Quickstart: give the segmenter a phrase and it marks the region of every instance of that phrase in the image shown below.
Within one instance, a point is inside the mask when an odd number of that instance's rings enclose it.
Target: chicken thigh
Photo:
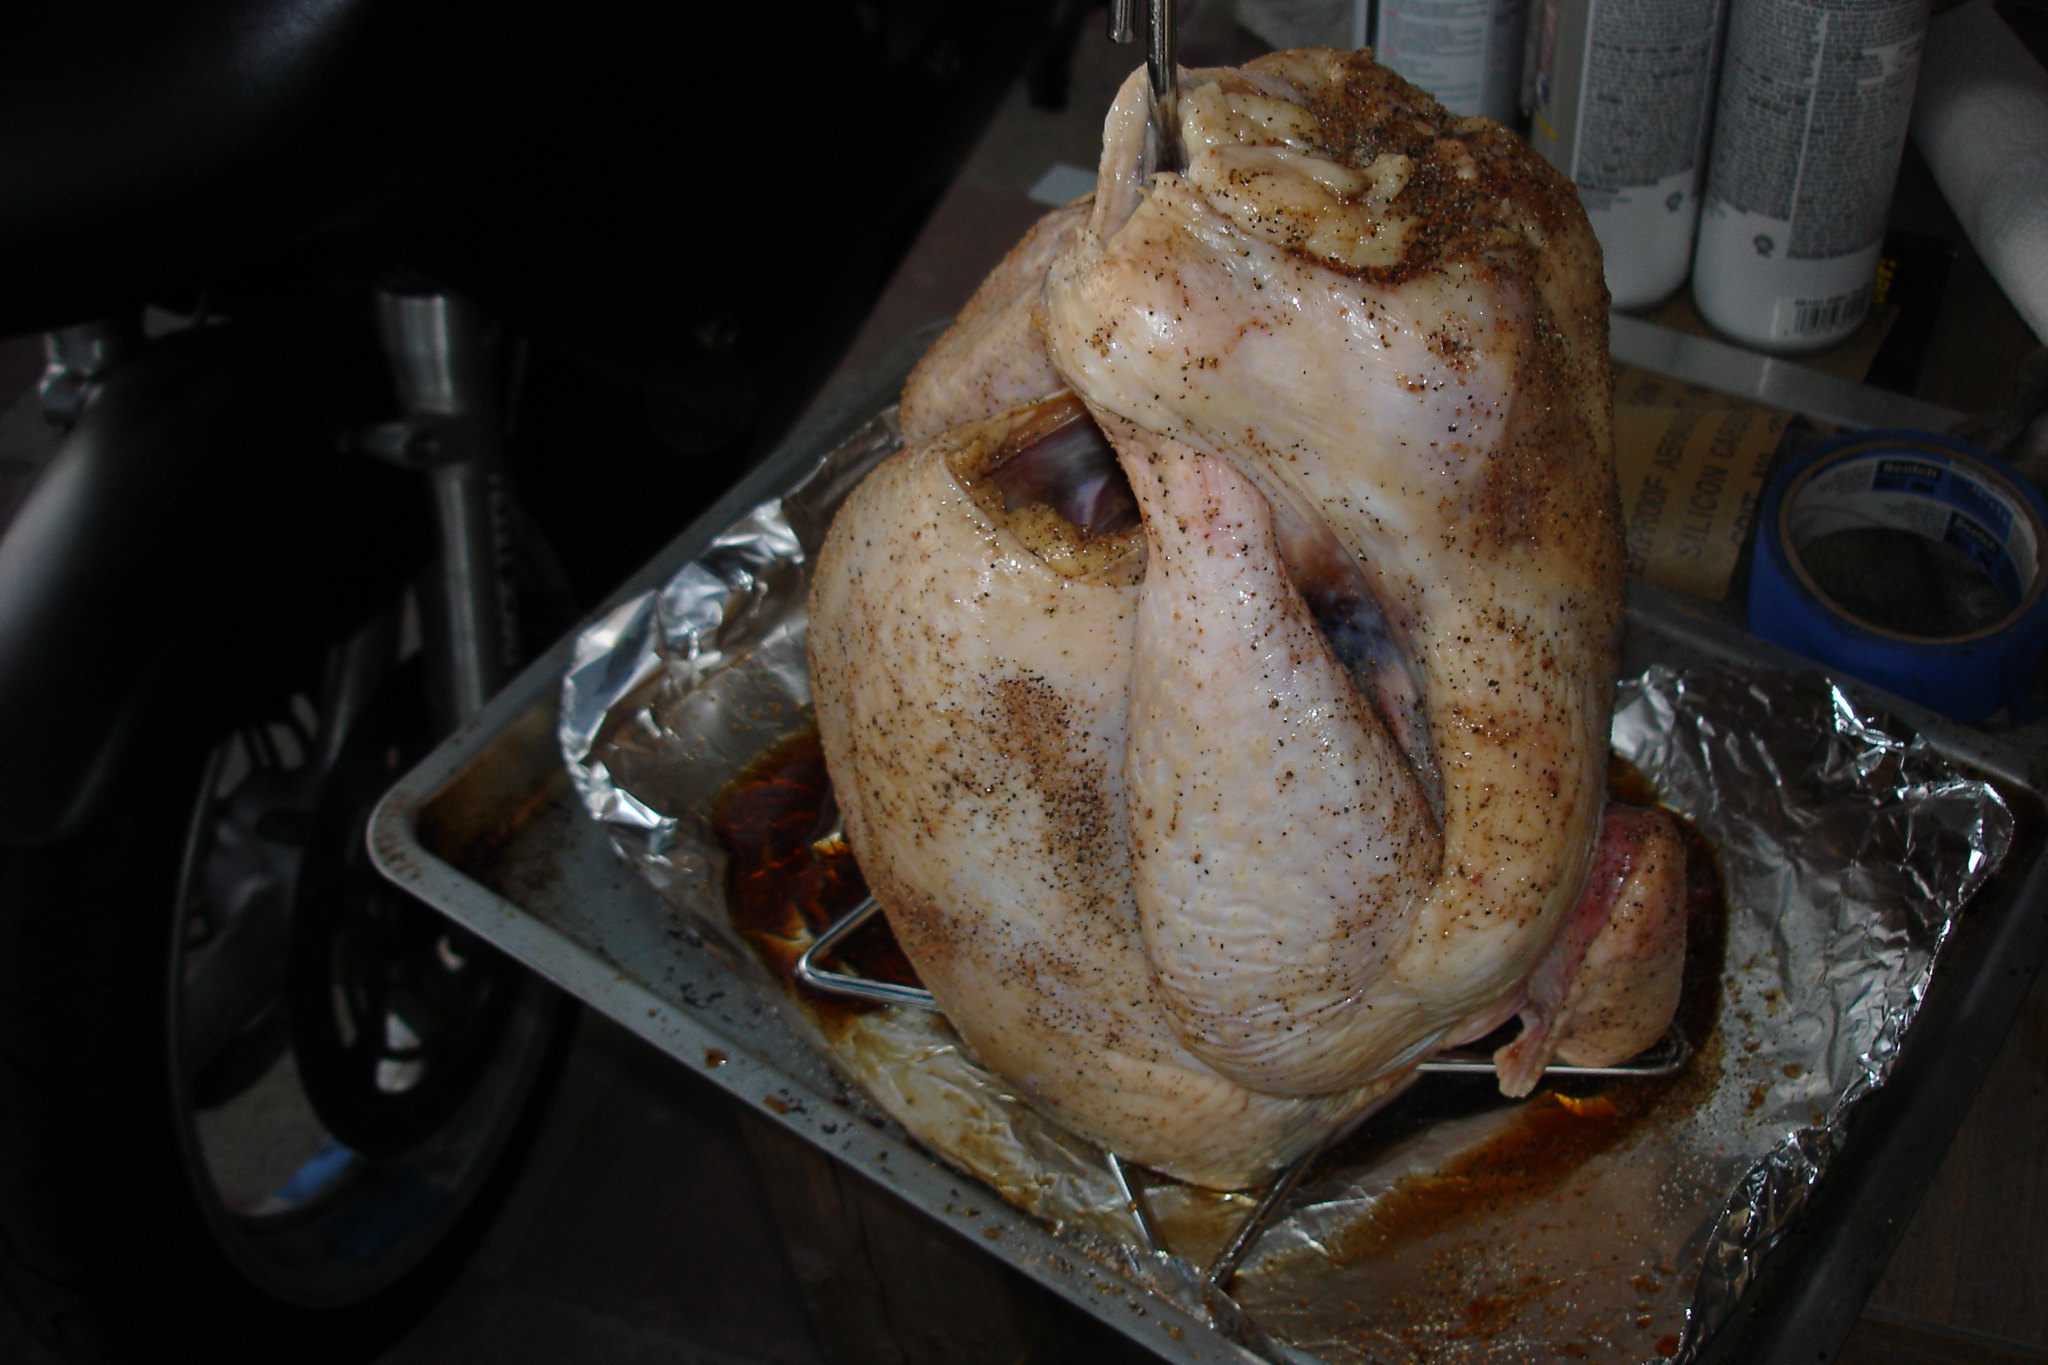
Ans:
[[[910,445],[871,476],[840,511],[815,568],[810,620],[814,695],[828,762],[860,865],[928,987],[983,1061],[1079,1131],[1132,1159],[1207,1185],[1239,1186],[1319,1141],[1399,1087],[1420,1059],[1523,1017],[1521,1036],[1496,1055],[1504,1090],[1525,1094],[1557,1052],[1620,1059],[1655,1041],[1670,1018],[1682,945],[1682,857],[1660,816],[1606,814],[1607,732],[1622,612],[1621,545],[1610,446],[1604,291],[1598,249],[1570,188],[1495,122],[1456,119],[1363,54],[1310,50],[1186,76],[1181,107],[1184,172],[1142,175],[1146,93],[1136,74],[1111,109],[1094,201],[1054,214],[1006,262],[905,388]]]

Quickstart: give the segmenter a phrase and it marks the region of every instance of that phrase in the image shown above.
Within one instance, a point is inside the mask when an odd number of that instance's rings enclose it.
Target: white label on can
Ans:
[[[1371,40],[1379,59],[1390,69],[1428,91],[1456,116],[1482,115],[1512,122],[1518,112],[1525,0],[1380,0]]]
[[[1783,220],[1741,211],[1709,196],[1703,212],[1694,267],[1694,295],[1700,311],[1711,324],[1753,345],[1790,347],[1824,344],[1852,332],[1867,313],[1881,240],[1869,242],[1862,251],[1815,260],[1794,260],[1784,251],[1790,225]]]
[[[1532,21],[1539,26],[1532,47],[1533,144],[1574,181],[1603,250],[1607,282],[1615,307],[1632,308],[1658,302],[1682,285],[1691,260],[1716,66],[1723,0],[1591,0],[1572,14],[1560,13],[1561,0],[1542,0]]]
[[[1771,350],[1812,349],[1848,335],[1865,316],[1898,163],[1903,150],[1928,8],[1925,0],[1733,0],[1693,277],[1695,300],[1708,323],[1739,340]]]
[[[1604,207],[1616,195],[1646,188],[1655,191],[1694,170],[1702,157],[1719,10],[1716,0],[1690,0],[1686,3],[1651,3],[1647,0],[1606,0],[1591,7],[1570,174],[1590,206]]]
[[[1708,188],[1708,196],[1741,213],[1783,224],[1777,250],[1788,260],[1821,260],[1858,253],[1881,238],[1908,122],[1927,10],[1926,1],[1812,0],[1808,4],[1736,0],[1731,20]]]

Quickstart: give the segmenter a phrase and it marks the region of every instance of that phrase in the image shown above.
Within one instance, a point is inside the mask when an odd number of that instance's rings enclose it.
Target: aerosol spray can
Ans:
[[[1725,0],[1539,0],[1530,22],[1528,94],[1531,116],[1529,138],[1536,150],[1573,181],[1604,252],[1607,282],[1614,307],[1631,310],[1662,302],[1682,288],[1691,265],[1706,159]]]
[[[1851,334],[1867,314],[1892,191],[1905,141],[1929,12],[1928,0],[1733,0],[1693,274],[1694,299],[1706,322],[1736,341],[1771,352],[1793,352],[1823,348]]]
[[[1431,94],[1456,116],[1485,115],[1513,126],[1520,118],[1521,71],[1528,0],[1357,0],[1352,46],[1373,46],[1378,61]]]

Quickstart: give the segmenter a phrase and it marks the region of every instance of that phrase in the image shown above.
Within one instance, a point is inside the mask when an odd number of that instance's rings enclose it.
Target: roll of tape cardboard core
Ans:
[[[1784,462],[1765,489],[1749,586],[1748,618],[1751,632],[1944,714],[1974,724],[2003,710],[2018,720],[2032,709],[2028,694],[2048,648],[2048,502],[2023,476],[1990,453],[1937,433],[1895,430],[1859,432],[1822,443]]]

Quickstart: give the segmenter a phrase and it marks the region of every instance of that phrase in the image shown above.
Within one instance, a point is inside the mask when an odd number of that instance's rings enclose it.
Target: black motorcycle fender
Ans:
[[[349,451],[346,436],[382,409],[386,391],[373,345],[330,326],[267,323],[200,326],[154,342],[107,377],[0,539],[0,842],[21,843],[60,837],[89,817],[138,724],[159,722],[165,695],[180,698],[179,723],[202,723],[210,697],[245,694],[252,677],[297,638],[334,640],[401,589],[433,554],[431,510],[419,478]]]

